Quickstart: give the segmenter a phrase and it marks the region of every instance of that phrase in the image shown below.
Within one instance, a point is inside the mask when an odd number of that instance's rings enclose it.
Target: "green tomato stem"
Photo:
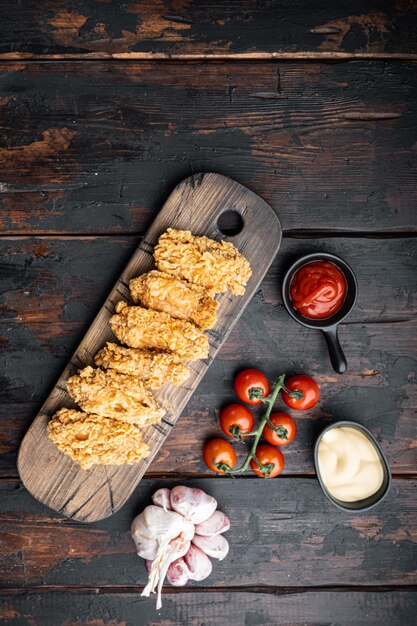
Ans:
[[[229,433],[232,437],[236,438],[240,438],[241,436],[241,430],[239,426],[235,425],[229,429]]]
[[[227,473],[230,471],[230,466],[223,462],[214,462],[215,467],[221,471]]]
[[[234,470],[225,471],[226,474],[231,475],[242,473],[248,468],[251,460],[254,459],[262,471],[262,466],[257,459],[255,454],[257,446],[262,435],[265,426],[268,422],[274,404],[279,393],[283,386],[285,378],[285,374],[282,374],[279,378],[273,391],[273,392],[269,397],[268,406],[264,415],[262,418],[258,428],[245,436],[254,435],[254,438],[252,446],[245,461],[242,466]]]
[[[289,396],[294,398],[295,400],[299,400],[303,398],[303,393],[301,390],[297,389],[296,389],[292,391],[287,388],[284,384],[282,384],[282,388]]]
[[[272,421],[268,418],[267,419],[267,423],[273,431],[277,433],[280,438],[284,439],[288,439],[287,434],[288,436],[288,430],[286,429],[281,425],[275,426]]]

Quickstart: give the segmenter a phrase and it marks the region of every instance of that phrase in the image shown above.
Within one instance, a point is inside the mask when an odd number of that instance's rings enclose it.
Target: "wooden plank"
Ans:
[[[47,594],[34,594],[0,598],[0,616],[5,626],[18,626],[29,623],[33,626],[73,626],[82,624],[88,626],[154,626],[162,623],[166,626],[183,626],[190,623],[207,626],[218,626],[225,623],[235,626],[270,626],[274,624],[285,626],[321,626],[325,623],[345,626],[412,626],[417,606],[417,593],[410,591],[363,591],[342,592],[334,591],[312,592],[297,592],[281,595],[243,591],[236,593],[225,591],[207,593],[197,592],[192,594],[181,591],[165,595],[162,608],[157,613],[152,601],[135,593],[88,595],[76,595],[63,591]]]
[[[156,455],[220,348],[262,281],[280,246],[282,234],[279,221],[273,210],[257,195],[232,180],[216,173],[193,175],[176,186],[129,262],[28,431],[19,449],[18,466],[20,477],[29,491],[42,502],[70,518],[90,522],[109,516],[119,509],[131,494]],[[149,445],[150,455],[132,466],[96,466],[86,472],[57,448],[47,436],[46,425],[54,413],[62,407],[73,408],[74,404],[66,389],[66,381],[81,367],[94,364],[94,356],[106,343],[114,338],[109,322],[120,299],[131,303],[128,284],[131,279],[154,268],[153,249],[162,233],[168,228],[191,229],[194,234],[203,234],[216,239],[226,238],[217,222],[224,212],[231,211],[241,216],[242,228],[240,232],[229,238],[249,261],[253,271],[244,295],[238,298],[228,292],[218,295],[219,306],[216,325],[207,332],[209,347],[208,357],[192,363],[190,379],[182,386],[165,385],[153,394],[160,406],[165,408],[166,412],[160,424],[150,426],[143,430],[143,439]]]
[[[308,372],[316,377],[322,389],[322,402],[308,414],[294,413],[298,426],[297,440],[285,450],[285,473],[313,472],[311,446],[318,429],[334,418],[355,419],[365,424],[378,436],[394,472],[416,472],[417,400],[413,380],[416,370],[416,322],[415,318],[417,241],[412,238],[387,239],[345,238],[298,240],[287,238],[257,293],[183,412],[181,418],[152,466],[152,472],[202,473],[207,471],[201,459],[201,447],[207,437],[219,434],[217,419],[219,408],[234,399],[232,380],[236,371],[246,365],[260,366],[271,378],[284,371]],[[16,475],[16,450],[25,431],[90,324],[98,308],[140,241],[134,237],[67,238],[22,238],[0,239],[0,260],[3,273],[0,334],[4,357],[1,363],[2,401],[0,408],[0,475]],[[283,310],[279,288],[285,267],[300,255],[319,250],[331,252],[345,258],[356,272],[359,284],[358,304],[341,330],[341,337],[349,362],[349,371],[341,377],[332,372],[322,337],[295,324]]]
[[[168,481],[142,480],[132,497],[120,511],[106,520],[88,526],[60,518],[31,497],[19,483],[12,480],[0,481],[0,585],[11,588],[51,585],[101,586],[144,585],[147,576],[143,561],[136,556],[129,530],[132,518],[150,503],[150,494],[159,487],[185,484],[202,488],[214,496],[231,521],[231,528],[226,535],[231,547],[228,557],[222,562],[213,561],[213,573],[209,578],[193,587],[216,588],[246,586],[295,587],[353,585],[415,585],[417,581],[417,521],[416,480],[395,480],[387,499],[373,510],[362,514],[347,514],[340,511],[327,500],[315,478],[235,479],[220,477],[216,479]]]
[[[333,54],[408,55],[417,53],[416,2],[396,2],[392,0],[369,0],[365,3],[359,0],[326,2],[322,0],[298,2],[296,8],[290,0],[282,0],[271,2],[237,1],[224,4],[211,0],[202,4],[195,1],[178,3],[168,0],[140,3],[130,0],[122,4],[85,0],[74,5],[63,0],[55,1],[46,0],[41,3],[26,3],[23,10],[17,0],[2,3],[0,12],[1,36],[0,52],[3,58],[31,57],[64,55],[91,58],[102,58],[118,56],[140,58],[190,56],[234,58],[244,54],[262,58],[303,53],[327,55]]]
[[[372,232],[417,231],[417,213],[415,129],[417,114],[417,74],[413,63],[357,62],[340,64],[210,63],[196,64],[170,63],[5,63],[0,66],[0,104],[3,132],[1,149],[0,227],[3,233],[144,233],[174,185],[192,172],[212,170],[219,171],[258,192],[279,214],[285,231],[303,230]]]

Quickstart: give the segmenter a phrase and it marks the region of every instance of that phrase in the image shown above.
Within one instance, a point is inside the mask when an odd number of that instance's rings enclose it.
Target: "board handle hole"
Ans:
[[[227,210],[220,215],[217,221],[217,228],[223,235],[228,236],[234,236],[238,234],[243,230],[244,224],[244,220],[240,213],[234,210]]]

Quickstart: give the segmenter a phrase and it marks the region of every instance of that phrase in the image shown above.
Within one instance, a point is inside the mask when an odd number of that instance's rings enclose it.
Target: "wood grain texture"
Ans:
[[[356,62],[339,64],[303,63],[218,63],[214,64],[93,62],[77,63],[5,63],[0,66],[0,111],[2,122],[0,150],[0,229],[3,234],[70,233],[144,233],[172,188],[182,179],[197,171],[218,171],[255,190],[279,213],[284,231],[417,232],[417,212],[415,129],[417,121],[417,74],[414,63]]]
[[[416,481],[395,479],[386,500],[368,513],[347,514],[336,509],[323,494],[315,478],[281,478],[265,480],[254,477],[237,479],[220,477],[216,479],[168,481],[142,480],[132,497],[119,512],[107,519],[89,526],[60,518],[35,500],[15,480],[0,481],[0,583],[3,588],[29,588],[41,585],[70,585],[94,587],[136,585],[140,587],[146,583],[147,575],[143,561],[136,554],[130,531],[131,520],[150,502],[150,495],[159,487],[183,484],[200,487],[215,497],[231,521],[231,529],[226,535],[231,547],[226,560],[213,562],[213,574],[201,583],[193,583],[191,587],[217,588],[247,586],[290,587],[357,585],[415,585],[417,581],[417,505],[415,497]]]
[[[259,366],[272,378],[283,371],[306,372],[317,377],[322,393],[320,405],[306,414],[293,412],[298,425],[298,437],[285,451],[285,474],[313,473],[312,444],[320,429],[334,418],[355,419],[366,425],[379,439],[388,456],[393,472],[415,473],[417,465],[417,401],[414,382],[417,370],[416,317],[417,281],[416,277],[417,243],[413,238],[381,239],[358,238],[286,239],[259,289],[188,404],[176,426],[151,468],[152,473],[207,473],[201,458],[202,444],[209,436],[218,435],[218,413],[222,406],[235,400],[231,382],[237,370],[245,366]],[[14,237],[0,239],[0,263],[3,275],[0,303],[0,337],[4,358],[0,363],[1,401],[0,410],[0,475],[16,476],[16,451],[25,431],[91,323],[98,309],[139,243],[136,237],[60,237],[29,238]],[[331,373],[325,343],[320,334],[300,327],[289,318],[282,306],[280,286],[285,268],[299,256],[313,251],[327,251],[345,258],[355,270],[359,284],[359,296],[356,308],[341,329],[341,340],[348,358],[349,371],[341,377]]]
[[[205,593],[196,591],[191,594],[180,590],[170,593],[165,592],[162,609],[157,612],[149,599],[141,598],[138,593],[93,594],[77,595],[63,592],[0,597],[0,618],[5,626],[86,626],[163,626],[183,626],[191,623],[196,626],[218,626],[225,623],[235,626],[321,626],[325,625],[341,626],[413,626],[417,604],[417,593],[410,591],[366,591],[351,591],[293,592],[289,594],[274,594],[246,591],[235,593],[224,591]]]
[[[19,473],[26,487],[33,495],[52,508],[73,519],[89,522],[104,518],[118,510],[130,495],[151,463],[215,356],[258,287],[278,251],[281,241],[280,223],[274,211],[257,195],[230,179],[216,174],[198,174],[185,180],[175,188],[129,262],[39,413],[24,439],[19,450],[18,465]],[[152,253],[159,237],[168,228],[189,229],[195,234],[202,234],[219,239],[224,237],[217,224],[218,219],[226,210],[233,210],[243,218],[243,230],[230,239],[250,262],[253,272],[243,296],[237,299],[227,292],[219,296],[218,318],[215,326],[207,332],[210,348],[208,358],[194,362],[190,367],[192,373],[186,384],[179,387],[168,385],[153,393],[166,412],[160,424],[153,425],[143,430],[144,440],[149,445],[150,456],[132,466],[97,466],[85,472],[49,440],[46,431],[46,423],[58,409],[64,406],[71,408],[75,406],[66,389],[66,380],[80,368],[93,364],[93,357],[113,336],[108,322],[119,300],[131,302],[128,285],[130,279],[152,269],[154,265]]]
[[[254,58],[279,58],[285,55],[346,55],[361,54],[389,56],[393,54],[408,56],[417,53],[417,6],[414,1],[370,0],[363,2],[359,0],[326,2],[322,0],[301,1],[295,4],[289,0],[262,1],[238,0],[233,2],[160,0],[153,2],[140,2],[132,0],[122,3],[116,1],[80,0],[75,3],[68,0],[32,2],[10,0],[2,3],[0,10],[0,55],[4,58],[55,56],[59,55],[94,58],[217,57],[233,58],[243,55]]]

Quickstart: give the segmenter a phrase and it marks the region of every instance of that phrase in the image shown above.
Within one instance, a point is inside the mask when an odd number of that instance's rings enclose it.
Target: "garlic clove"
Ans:
[[[169,583],[174,586],[184,586],[188,581],[190,577],[190,573],[186,563],[183,558],[178,558],[170,564],[167,573],[166,577]]]
[[[184,486],[177,486],[172,489],[171,494],[171,505],[174,510],[182,515],[188,520],[196,524],[198,524],[208,519],[214,512],[217,506],[217,501],[200,489],[186,487]]]
[[[229,519],[223,512],[216,510],[208,519],[201,523],[195,526],[195,533],[202,536],[211,537],[225,532],[230,529],[230,523]]]
[[[198,535],[194,536],[192,543],[199,548],[209,556],[217,559],[221,561],[226,557],[229,551],[229,545],[227,541],[223,536],[221,534],[211,537],[206,537]]]
[[[171,490],[167,488],[161,488],[154,493],[152,497],[152,501],[154,505],[161,507],[166,511],[168,510],[172,510],[172,507],[170,501]]]
[[[185,553],[184,559],[189,571],[189,579],[196,581],[202,581],[210,575],[212,571],[212,564],[208,556],[199,548],[191,543],[189,550]]]

